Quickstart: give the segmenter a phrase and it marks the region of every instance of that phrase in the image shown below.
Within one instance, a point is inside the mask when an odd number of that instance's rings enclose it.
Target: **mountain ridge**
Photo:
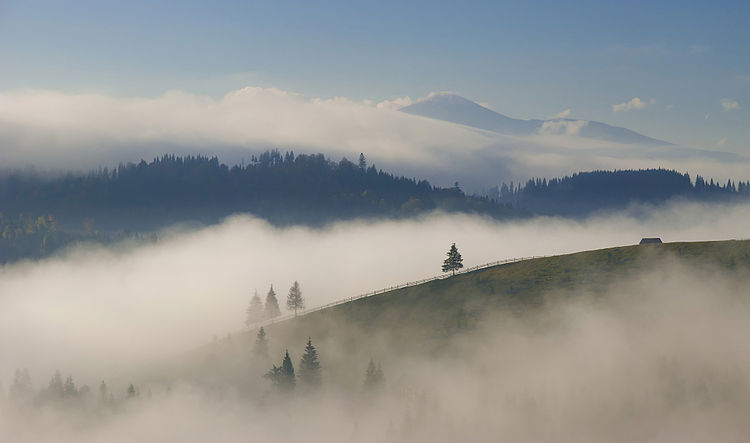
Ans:
[[[470,100],[455,94],[442,92],[430,94],[427,98],[399,109],[399,111],[414,115],[446,121],[498,133],[512,135],[537,135],[546,133],[551,134],[561,133],[589,138],[626,144],[671,145],[671,143],[644,135],[626,128],[609,125],[603,122],[560,118],[544,120],[540,119],[516,119],[496,112]]]

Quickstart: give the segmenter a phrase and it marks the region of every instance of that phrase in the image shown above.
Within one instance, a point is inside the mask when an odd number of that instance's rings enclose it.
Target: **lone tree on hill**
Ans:
[[[456,247],[455,243],[453,243],[450,248],[447,254],[447,258],[443,261],[442,270],[444,272],[452,272],[452,275],[455,275],[456,270],[463,268],[462,260],[462,256],[458,251]]]
[[[281,366],[272,365],[274,366],[263,376],[270,379],[275,389],[281,392],[287,393],[292,391],[296,384],[294,369],[287,349],[281,365]]]
[[[274,318],[280,315],[281,313],[276,295],[271,284],[271,286],[266,298],[265,309],[265,318],[268,319]]]
[[[253,353],[258,357],[267,357],[268,353],[268,340],[267,335],[263,327],[260,327],[256,337],[255,345],[253,349]]]
[[[310,337],[305,348],[305,352],[300,361],[299,368],[299,377],[301,382],[308,388],[315,388],[321,385],[320,366],[317,350],[312,344]]]
[[[295,316],[297,315],[297,311],[305,308],[304,298],[303,297],[299,285],[296,280],[289,291],[287,299],[287,309],[294,311]]]
[[[263,303],[256,290],[254,294],[251,299],[248,307],[246,310],[246,316],[245,325],[249,327],[263,320],[265,316]]]

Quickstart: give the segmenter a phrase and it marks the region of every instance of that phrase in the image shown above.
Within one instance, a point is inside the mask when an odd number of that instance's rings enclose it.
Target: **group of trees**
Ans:
[[[331,221],[369,216],[388,217],[407,217],[438,208],[448,211],[477,212],[499,216],[507,215],[510,211],[483,198],[468,197],[459,188],[434,187],[428,181],[396,176],[369,165],[362,154],[357,164],[347,160],[333,161],[322,154],[298,155],[271,150],[253,157],[249,164],[224,165],[215,157],[165,155],[150,162],[120,164],[116,169],[102,168],[84,175],[70,173],[52,178],[19,172],[0,176],[0,209],[7,214],[34,213],[52,213],[63,226],[80,227],[85,219],[92,220],[99,230],[112,233],[120,229],[148,232],[176,222],[192,220],[205,223],[213,223],[233,213],[248,212],[280,225],[297,224],[319,224]]]
[[[299,381],[299,387],[307,392],[314,391],[322,385],[321,365],[317,349],[312,343],[309,337],[298,365],[298,369],[296,373],[288,349],[284,351],[284,355],[281,362],[278,366],[274,364],[270,370],[262,376],[270,380],[273,388],[280,393],[290,393],[296,389]],[[376,365],[371,359],[365,373],[364,388],[369,391],[381,388],[384,384],[385,378],[380,364]],[[256,337],[254,352],[256,356],[264,354],[267,350],[267,335],[261,326]]]
[[[703,201],[730,201],[734,199],[746,199],[750,197],[750,182],[736,182],[729,180],[724,184],[698,176],[693,183],[688,173],[683,174],[673,170],[659,169],[643,169],[639,170],[626,170],[582,172],[561,178],[538,178],[529,180],[524,184],[505,183],[487,193],[490,198],[500,203],[537,212],[571,215],[585,214],[592,211],[626,206],[632,203],[643,203],[658,204],[674,198],[680,198]]]
[[[245,326],[249,327],[266,320],[275,318],[281,315],[278,299],[272,285],[271,285],[266,297],[265,306],[256,290],[246,310]],[[296,317],[298,311],[305,309],[305,301],[301,291],[299,283],[295,281],[289,290],[286,301],[286,306],[289,311],[293,311]]]
[[[121,397],[116,397],[104,381],[99,384],[98,393],[94,393],[92,389],[86,384],[79,387],[72,376],[62,377],[61,371],[56,371],[51,378],[47,386],[35,391],[29,369],[16,369],[13,381],[8,391],[8,400],[14,405],[20,408],[26,408],[35,407],[40,408],[48,405],[66,408],[74,407],[79,408],[93,408],[100,409],[106,407],[112,409],[117,408],[123,401],[140,396],[140,388],[130,384]],[[150,399],[151,393],[150,387],[147,392]]]

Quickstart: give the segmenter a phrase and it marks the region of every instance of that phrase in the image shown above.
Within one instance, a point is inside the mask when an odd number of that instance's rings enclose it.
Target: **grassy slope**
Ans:
[[[542,304],[546,295],[567,290],[582,289],[596,293],[604,291],[614,280],[648,269],[658,262],[673,256],[700,266],[711,265],[729,269],[750,269],[750,240],[734,241],[671,243],[655,246],[626,246],[537,259],[497,266],[408,288],[400,289],[347,303],[266,327],[270,336],[283,343],[295,344],[310,336],[318,340],[334,340],[355,348],[358,341],[374,333],[387,331],[390,337],[388,346],[429,348],[431,344],[439,346],[443,339],[465,329],[473,329],[481,315],[494,308],[509,309],[519,313],[528,308]],[[347,331],[347,337],[336,336],[345,326]]]
[[[497,266],[357,300],[265,327],[270,340],[269,359],[253,360],[251,354],[256,330],[233,336],[233,340],[197,349],[166,372],[172,377],[178,374],[209,383],[224,383],[230,380],[258,380],[272,362],[278,364],[285,349],[289,350],[296,365],[307,339],[311,337],[321,353],[327,377],[355,387],[361,385],[361,376],[370,358],[380,360],[391,369],[401,360],[420,355],[433,355],[448,352],[483,321],[495,321],[492,312],[501,312],[521,316],[542,305],[547,297],[574,296],[577,292],[603,293],[613,282],[652,268],[656,264],[676,257],[689,264],[711,266],[744,272],[750,271],[750,240],[736,241],[673,243],[656,246],[626,246],[537,259]]]

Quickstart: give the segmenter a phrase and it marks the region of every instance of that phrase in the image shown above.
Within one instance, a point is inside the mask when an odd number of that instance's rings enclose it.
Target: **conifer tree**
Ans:
[[[296,280],[289,291],[287,299],[287,309],[293,311],[296,317],[297,311],[305,308],[304,298],[303,297],[299,285]]]
[[[245,325],[249,327],[263,320],[265,316],[263,303],[256,290],[253,296],[246,311],[246,316]]]
[[[317,350],[312,344],[310,337],[305,348],[305,352],[300,361],[299,368],[299,374],[300,382],[309,388],[315,388],[320,386],[321,382],[320,369],[321,371]]]
[[[268,353],[268,342],[267,335],[263,327],[260,327],[256,337],[255,345],[253,349],[253,353],[258,357],[267,357]]]
[[[274,318],[280,315],[281,313],[276,295],[271,284],[271,286],[268,293],[266,298],[265,309],[265,318],[270,319]]]
[[[361,170],[364,171],[367,167],[367,165],[365,157],[363,153],[360,153],[358,165]]]
[[[63,395],[66,397],[73,397],[77,395],[78,391],[75,384],[72,376],[68,376],[64,384],[63,391]]]
[[[385,379],[380,364],[376,366],[372,359],[371,359],[368,366],[366,370],[364,386],[366,390],[371,391],[379,389],[383,386]]]
[[[452,275],[455,275],[456,270],[463,268],[462,260],[462,256],[458,251],[456,247],[455,243],[453,243],[450,248],[447,254],[447,258],[443,261],[442,270],[444,272],[452,272]]]
[[[133,384],[130,384],[127,390],[127,395],[130,399],[131,398],[135,397],[136,393],[136,392],[135,388]]]
[[[267,372],[264,376],[272,381],[273,387],[280,392],[287,393],[293,391],[296,384],[294,369],[291,359],[287,350],[280,366],[273,365],[272,369]]]

